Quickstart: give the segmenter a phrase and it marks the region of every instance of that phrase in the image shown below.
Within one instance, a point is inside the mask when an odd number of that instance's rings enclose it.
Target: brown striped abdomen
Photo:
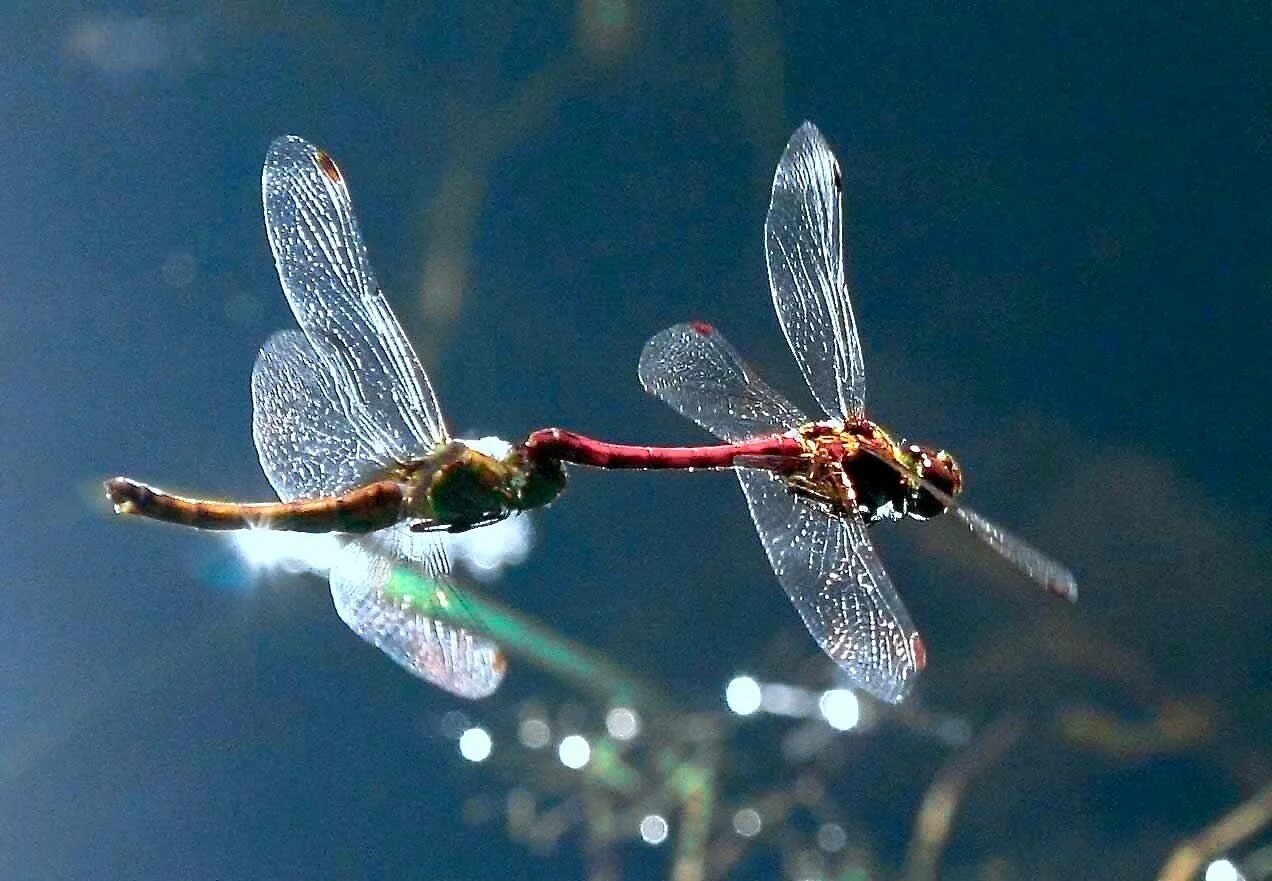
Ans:
[[[397,481],[383,480],[336,496],[288,502],[258,503],[245,504],[189,499],[169,494],[125,477],[117,477],[105,482],[106,491],[116,513],[134,515],[204,530],[230,530],[257,528],[314,533],[334,532],[365,533],[381,529],[396,523],[401,517],[403,489]]]

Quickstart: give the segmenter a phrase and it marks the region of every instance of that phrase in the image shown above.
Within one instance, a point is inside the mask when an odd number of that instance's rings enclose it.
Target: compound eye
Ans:
[[[936,452],[928,448],[915,444],[907,446],[907,451],[914,457],[916,473],[935,489],[951,497],[955,497],[961,492],[962,486],[961,470],[955,460],[945,451]],[[910,509],[911,516],[921,519],[937,516],[946,510],[946,505],[932,493],[922,488],[917,488],[913,494]]]
[[[942,450],[933,455],[925,456],[921,466],[921,475],[939,489],[952,496],[957,496],[962,490],[962,479],[961,470],[955,460],[946,452]]]

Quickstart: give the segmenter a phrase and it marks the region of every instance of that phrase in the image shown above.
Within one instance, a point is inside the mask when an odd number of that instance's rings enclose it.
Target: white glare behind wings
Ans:
[[[809,421],[798,409],[754,374],[720,333],[704,322],[676,325],[660,332],[647,342],[640,357],[638,374],[644,389],[705,429],[727,441],[734,442],[757,436],[785,432]]]
[[[316,352],[340,388],[341,402],[362,438],[379,458],[406,461],[432,449],[447,436],[445,426],[432,388],[408,340],[374,279],[343,177],[332,159],[299,137],[285,136],[271,143],[261,178],[267,231],[282,286],[299,325],[315,346]]]
[[[500,648],[488,638],[455,625],[428,616],[413,608],[410,599],[391,595],[388,589],[395,567],[406,566],[425,578],[445,582],[449,562],[440,535],[412,531],[405,524],[355,539],[346,546],[330,572],[332,597],[339,616],[352,630],[411,673],[457,696],[476,700],[495,692],[504,677],[507,664]]]
[[[296,329],[274,333],[259,352],[252,376],[253,414],[253,435],[263,470],[280,498],[285,501],[335,495],[360,485],[375,471],[393,464],[367,442],[366,433],[354,423],[346,397],[339,392],[349,384],[338,382],[328,370],[335,357],[321,358],[305,335]]]
[[[765,471],[738,468],[738,475],[768,560],[810,632],[825,653],[841,666],[855,685],[889,703],[898,703],[908,694],[923,663],[921,641],[888,576],[871,545],[861,518],[836,516],[791,491],[782,480]]]
[[[789,345],[814,396],[828,415],[839,417],[860,417],[864,412],[865,378],[861,348],[843,268],[841,203],[842,177],[837,161],[815,125],[806,121],[792,136],[776,169],[765,229],[767,263],[772,294],[778,318]]]

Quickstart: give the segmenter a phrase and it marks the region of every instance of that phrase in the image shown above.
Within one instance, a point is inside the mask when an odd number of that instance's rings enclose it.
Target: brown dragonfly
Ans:
[[[813,419],[760,379],[716,329],[703,321],[677,325],[652,337],[639,360],[639,375],[644,388],[708,431],[748,453],[732,459],[759,536],[775,574],[821,648],[842,667],[853,684],[891,703],[904,699],[926,663],[926,649],[867,534],[867,526],[884,520],[927,519],[949,511],[983,542],[1054,595],[1075,601],[1078,583],[1066,568],[962,504],[963,471],[948,452],[895,438],[865,415],[865,365],[843,266],[841,238],[842,175],[837,160],[817,128],[807,121],[793,133],[776,170],[764,233],[772,301],[788,345],[825,417]]]
[[[262,468],[281,501],[251,504],[185,499],[121,476],[105,482],[114,510],[207,530],[258,528],[347,534],[348,540],[329,574],[337,613],[353,631],[411,672],[455,694],[471,698],[491,694],[504,676],[505,660],[499,648],[479,632],[431,617],[390,587],[394,570],[403,567],[445,586],[450,566],[441,531],[460,531],[550,503],[565,485],[560,462],[531,459],[522,448],[500,443],[493,453],[449,435],[432,387],[408,339],[375,281],[344,177],[330,156],[297,136],[273,141],[262,172],[265,224],[282,286],[300,329],[277,331],[263,346],[252,374],[253,434]]]

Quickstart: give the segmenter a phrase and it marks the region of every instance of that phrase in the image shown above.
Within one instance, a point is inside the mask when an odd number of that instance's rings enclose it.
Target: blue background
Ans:
[[[465,822],[464,800],[485,793],[497,802],[522,774],[514,757],[500,770],[460,762],[437,720],[460,702],[410,679],[343,629],[317,579],[279,576],[245,588],[227,544],[207,536],[109,517],[98,481],[117,472],[220,498],[268,498],[250,436],[250,365],[269,332],[291,325],[260,222],[259,170],[268,142],[296,132],[330,149],[346,172],[379,279],[417,346],[456,434],[517,437],[551,424],[629,443],[692,443],[706,437],[639,389],[634,364],[647,336],[689,317],[715,322],[775,387],[812,406],[771,312],[761,241],[768,186],[786,136],[805,117],[819,124],[845,168],[847,249],[875,419],[959,455],[974,505],[1073,566],[1085,591],[1076,608],[1049,604],[948,523],[879,529],[879,546],[930,649],[916,704],[983,726],[1006,712],[1027,721],[1027,735],[966,799],[946,862],[953,878],[1004,865],[1007,877],[1145,877],[1187,836],[1269,777],[1268,540],[1269,118],[1268,13],[1257,4],[1015,5],[684,4],[587,0],[538,6],[476,3],[9,4],[0,38],[0,382],[5,418],[0,519],[0,875],[6,878],[580,877],[589,852],[576,829],[542,855],[503,835],[503,821]],[[769,675],[774,641],[816,660],[765,560],[731,477],[584,473],[536,523],[536,551],[495,588],[500,598],[667,687],[689,707],[718,712],[724,682],[739,669]],[[759,776],[777,784],[813,772],[848,805],[852,843],[885,878],[901,867],[917,804],[949,752],[903,716],[860,735],[835,764],[794,768],[771,749],[786,722],[755,722],[755,765],[732,763],[720,823]],[[510,725],[524,700],[567,701],[559,685],[515,665],[503,691],[467,713]],[[1073,733],[1075,710],[1159,738],[1147,752]],[[618,852],[634,877],[660,877],[667,854],[635,845]],[[773,877],[777,858],[761,849],[733,877]]]

